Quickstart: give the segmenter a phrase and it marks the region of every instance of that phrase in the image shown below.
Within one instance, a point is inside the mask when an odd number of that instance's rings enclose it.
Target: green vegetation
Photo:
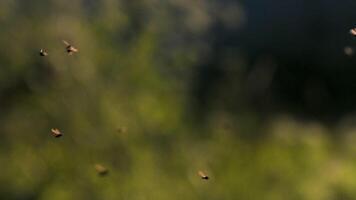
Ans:
[[[0,0],[0,44],[2,48],[0,55],[0,199],[16,199],[67,200],[74,199],[181,200],[211,199],[276,200],[294,199],[299,200],[339,200],[356,199],[356,161],[355,156],[356,128],[352,123],[352,117],[347,118],[332,128],[317,122],[303,122],[286,115],[273,115],[266,121],[249,107],[242,88],[238,85],[234,86],[234,95],[222,85],[219,91],[220,98],[233,98],[229,105],[237,103],[242,108],[241,112],[231,111],[218,98],[209,102],[209,106],[203,108],[204,112],[197,111],[193,93],[200,64],[210,60],[206,56],[215,48],[206,42],[214,23],[219,22],[230,28],[242,26],[245,21],[242,5],[233,3],[226,5],[217,1],[193,1],[181,0],[159,1],[71,0],[28,1]],[[234,71],[224,84],[237,83],[231,80],[243,80],[247,63],[239,49],[227,49],[226,59],[220,62],[221,67]],[[66,54],[63,38],[78,48],[79,52],[70,56]],[[97,163],[109,169],[107,176],[99,176],[95,169]],[[57,128],[64,134],[57,139],[51,135],[51,128]],[[209,175],[209,180],[202,180],[197,173],[201,169]],[[41,48],[46,49],[49,55],[44,57],[38,56]],[[216,12],[217,8],[227,12]]]

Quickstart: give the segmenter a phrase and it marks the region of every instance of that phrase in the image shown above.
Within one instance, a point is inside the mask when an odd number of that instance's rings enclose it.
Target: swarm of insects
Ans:
[[[58,138],[56,137],[61,137],[63,134],[58,130],[60,129],[54,128],[51,129],[51,133],[54,137]]]
[[[107,175],[109,171],[107,168],[100,164],[95,164],[94,167],[98,174],[98,175],[103,176]]]
[[[40,52],[40,56],[47,56],[48,54],[45,49],[40,49],[39,54]]]
[[[74,53],[78,52],[79,50],[66,41],[64,40],[62,40],[63,42],[66,46],[66,50],[68,54],[68,55],[72,55]]]
[[[356,36],[356,28],[352,28],[351,30],[350,28],[350,34],[353,34],[351,35]]]
[[[209,179],[208,175],[207,175],[202,171],[198,171],[198,175],[202,178],[200,179],[207,180]]]

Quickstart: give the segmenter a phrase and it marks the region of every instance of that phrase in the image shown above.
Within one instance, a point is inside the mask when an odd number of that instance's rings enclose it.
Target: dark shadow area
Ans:
[[[348,32],[354,25],[356,17],[355,9],[356,3],[351,1],[346,1],[342,3],[331,1],[295,1],[291,0],[283,1],[272,2],[248,1],[244,2],[248,23],[241,29],[236,30],[225,27],[217,22],[207,37],[206,42],[210,43],[213,49],[207,60],[198,67],[195,85],[192,93],[196,102],[197,111],[203,117],[207,111],[214,109],[216,99],[224,98],[227,92],[229,97],[234,99],[222,100],[220,106],[230,112],[240,112],[241,108],[235,104],[242,98],[235,93],[242,90],[246,97],[245,102],[251,108],[265,115],[283,112],[291,113],[304,119],[316,119],[329,122],[340,119],[343,115],[351,113],[356,109],[356,60],[354,56],[345,55],[344,48],[348,46],[352,48],[356,47],[356,39]],[[243,70],[242,81],[237,78],[233,82],[225,77],[235,73],[236,77],[241,77],[240,70],[229,70],[223,65],[227,49],[238,49],[244,52],[247,65]]]

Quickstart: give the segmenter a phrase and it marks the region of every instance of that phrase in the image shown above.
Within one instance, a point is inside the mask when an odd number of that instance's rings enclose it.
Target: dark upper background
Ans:
[[[254,108],[265,113],[288,112],[306,119],[316,119],[328,122],[339,119],[346,114],[352,113],[355,108],[355,92],[356,87],[355,80],[355,58],[345,55],[344,48],[348,46],[355,47],[355,38],[348,32],[354,25],[355,12],[356,4],[352,1],[337,2],[333,1],[295,1],[289,0],[272,2],[248,1],[243,3],[245,11],[246,24],[237,29],[222,26],[217,22],[209,34],[214,40],[207,39],[214,47],[212,60],[206,64],[211,69],[211,77],[203,73],[198,73],[206,82],[202,82],[200,86],[205,88],[200,95],[201,101],[206,101],[206,93],[216,86],[227,80],[216,76],[223,77],[230,72],[219,67],[219,63],[224,58],[226,49],[232,49],[243,53],[247,63],[244,78],[248,80],[242,83],[246,88],[247,95]],[[226,86],[232,91],[241,85],[241,80],[235,79],[236,83]],[[202,71],[209,71],[206,66],[201,66]]]

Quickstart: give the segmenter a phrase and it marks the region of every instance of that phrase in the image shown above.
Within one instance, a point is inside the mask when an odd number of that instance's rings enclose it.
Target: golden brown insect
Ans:
[[[74,53],[78,52],[79,50],[66,41],[64,40],[62,40],[63,42],[66,46],[66,50],[68,54],[68,55],[72,55]]]
[[[58,130],[60,129],[53,128],[52,127],[51,132],[54,137],[61,137],[63,134]]]
[[[41,56],[47,56],[48,54],[45,49],[40,49],[40,53],[39,51],[40,55]]]
[[[351,35],[356,36],[356,28],[352,28],[351,30],[350,28],[350,34],[353,34]]]
[[[201,171],[198,171],[198,174],[202,179],[207,180],[210,178],[203,172]]]
[[[348,56],[352,56],[354,52],[352,47],[346,46],[344,49],[344,53]]]
[[[98,175],[103,176],[107,175],[109,171],[109,170],[102,165],[100,164],[95,164],[94,167],[98,174]]]

